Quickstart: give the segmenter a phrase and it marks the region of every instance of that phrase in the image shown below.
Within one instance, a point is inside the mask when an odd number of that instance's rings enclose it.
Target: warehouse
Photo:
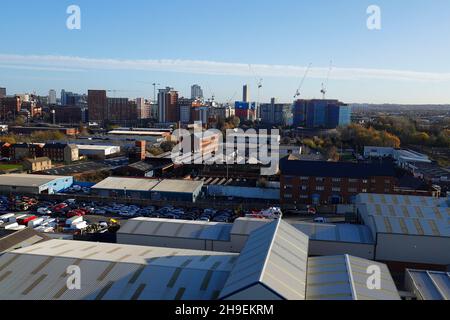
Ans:
[[[120,154],[121,150],[120,146],[115,146],[93,145],[77,145],[78,149],[79,149],[79,153],[81,156],[85,156],[89,158],[100,159],[105,159]]]
[[[69,176],[34,175],[30,174],[8,174],[6,175],[0,175],[0,193],[7,194],[54,194],[71,187],[73,183],[73,177]]]
[[[152,188],[151,195],[152,200],[182,201],[192,202],[196,202],[197,198],[201,195],[202,188],[204,183],[200,181],[180,180],[169,180],[167,179],[162,181],[158,184]]]
[[[0,284],[0,300],[7,300],[211,300],[218,299],[245,300],[302,300],[307,299],[320,300],[337,299],[360,300],[366,299],[397,300],[399,296],[386,265],[347,255],[308,259],[308,237],[284,221],[277,220],[266,224],[251,233],[241,253],[237,254],[212,251],[203,251],[145,246],[71,241],[54,239],[6,253],[0,256],[0,266],[2,273]],[[70,266],[78,266],[82,271],[83,290],[68,290],[66,269]],[[371,275],[367,270],[374,266],[380,267],[381,275],[381,290],[369,290],[366,286]],[[180,234],[191,232],[180,227]],[[208,230],[203,228],[204,237],[208,237]],[[217,238],[217,231],[212,231],[213,238]],[[139,223],[135,228],[140,229]],[[165,228],[163,223],[160,228]]]
[[[229,252],[233,252],[233,248],[230,241],[230,232],[233,225],[226,223],[174,220],[168,219],[139,218],[128,220],[117,233],[117,242],[123,244],[128,244],[175,248],[216,251]]]
[[[298,230],[309,236],[309,256],[316,256],[339,255],[347,254],[349,255],[372,260],[375,258],[375,243],[370,228],[362,225],[342,224],[328,224],[308,223],[294,223],[293,226]]]
[[[406,289],[410,292],[419,300],[450,300],[450,273],[433,271],[417,270],[408,269],[406,272],[405,283]]]
[[[306,300],[399,300],[400,297],[389,271],[386,265],[368,260],[354,257],[348,255],[313,258],[308,258],[308,237],[284,221],[278,220],[262,227],[251,233],[247,243],[238,258],[220,295],[221,299],[232,300]],[[381,275],[381,290],[370,290],[367,285],[370,273],[368,273],[369,267],[378,267]]]
[[[450,212],[445,199],[420,197],[377,195],[364,194],[357,197],[356,206],[359,219],[370,228],[375,239],[376,245],[376,260],[390,262],[405,263],[412,266],[419,265],[423,267],[442,268],[450,264],[450,231],[449,224]]]
[[[0,264],[2,271],[2,281],[0,281],[0,300],[211,300],[217,298],[234,264],[237,254],[160,248],[62,240],[50,240],[43,243],[0,255]],[[79,266],[82,271],[82,290],[68,290],[66,270],[70,266]]]
[[[157,180],[126,178],[109,177],[102,181],[91,188],[93,193],[103,197],[130,197],[136,199],[150,199],[150,190],[160,182]]]

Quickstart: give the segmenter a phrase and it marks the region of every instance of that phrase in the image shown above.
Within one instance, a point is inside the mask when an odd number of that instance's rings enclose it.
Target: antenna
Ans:
[[[334,62],[330,61],[330,65],[327,76],[325,84],[323,82],[322,84],[322,88],[320,92],[322,93],[323,99],[324,100],[325,100],[327,91],[328,89],[328,84],[330,76],[332,69],[332,63]]]
[[[295,99],[301,95],[301,90],[305,81],[306,78],[312,66],[312,63],[310,63],[307,68],[300,84],[294,96],[294,100]]]

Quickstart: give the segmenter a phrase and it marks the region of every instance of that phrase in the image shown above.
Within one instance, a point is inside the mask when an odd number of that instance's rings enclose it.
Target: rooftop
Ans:
[[[315,257],[308,260],[308,274],[307,293],[306,300],[401,300],[389,271],[386,265],[368,260],[346,255],[344,256]],[[381,290],[370,290],[367,285],[367,269],[372,266],[376,266],[380,268],[381,272]]]
[[[356,199],[356,204],[383,204],[402,205],[406,205],[408,206],[413,205],[433,207],[450,207],[450,198],[439,198],[419,196],[399,195],[377,194],[370,194],[359,194]]]
[[[226,223],[191,221],[164,219],[140,218],[135,218],[127,221],[118,232],[120,234],[147,235],[163,237],[170,237],[190,239],[214,240],[229,241],[230,231],[233,225]]]
[[[298,230],[309,236],[310,240],[323,241],[335,241],[353,243],[374,244],[373,236],[369,227],[361,225],[347,224],[323,224],[302,222],[293,224],[294,227]]]
[[[408,269],[406,273],[408,282],[408,277],[413,288],[409,288],[414,290],[417,295],[419,299],[426,300],[450,300],[450,273],[431,271],[418,270],[414,270]]]
[[[109,177],[92,187],[92,189],[114,190],[118,190],[139,191],[149,191],[153,189],[159,182],[158,180],[144,179],[116,177]]]
[[[162,192],[185,193],[191,193],[196,191],[203,186],[203,182],[198,181],[184,180],[177,180],[167,179],[162,181],[158,184],[151,190],[154,192]]]
[[[0,256],[0,268],[2,272],[2,280],[0,284],[0,300],[33,300],[37,299],[66,300],[207,300],[217,298],[236,260],[236,254],[174,249],[60,240],[50,240],[43,243],[9,253]],[[77,264],[83,271],[82,290],[67,290],[66,267]]]
[[[65,176],[45,175],[23,174],[8,174],[6,175],[0,175],[0,185],[6,186],[29,187],[37,187],[51,182],[57,179],[67,179],[73,177]]]

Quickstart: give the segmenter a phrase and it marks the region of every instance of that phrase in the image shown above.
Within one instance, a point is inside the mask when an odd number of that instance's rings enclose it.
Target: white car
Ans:
[[[316,218],[314,220],[315,223],[320,223],[324,224],[328,222],[326,218],[320,217]]]
[[[42,207],[37,209],[37,213],[41,215],[51,215],[52,213],[52,211],[45,207]]]

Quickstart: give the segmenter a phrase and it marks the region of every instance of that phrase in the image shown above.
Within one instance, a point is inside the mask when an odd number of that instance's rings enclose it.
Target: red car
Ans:
[[[60,203],[62,204],[58,204],[53,207],[53,210],[56,211],[60,211],[66,208],[67,207],[69,206],[65,203]]]
[[[74,209],[76,210],[72,210],[68,212],[67,217],[67,218],[71,218],[77,216],[84,216],[86,215],[86,211],[81,209]]]

